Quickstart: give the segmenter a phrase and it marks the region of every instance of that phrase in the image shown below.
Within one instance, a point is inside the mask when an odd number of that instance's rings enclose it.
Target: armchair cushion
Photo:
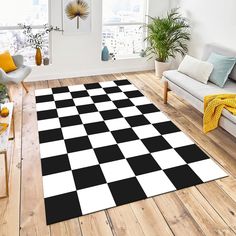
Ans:
[[[0,68],[2,68],[6,73],[16,70],[17,68],[12,57],[8,51],[5,52],[1,54],[0,55]]]

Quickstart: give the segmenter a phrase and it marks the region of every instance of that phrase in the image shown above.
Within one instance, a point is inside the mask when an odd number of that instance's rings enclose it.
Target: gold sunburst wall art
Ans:
[[[65,8],[65,13],[68,19],[71,20],[75,20],[76,18],[77,24],[77,29],[81,28],[80,27],[80,20],[86,21],[88,18],[90,14],[90,10],[89,5],[86,1],[82,0],[72,0],[74,1],[69,1]]]

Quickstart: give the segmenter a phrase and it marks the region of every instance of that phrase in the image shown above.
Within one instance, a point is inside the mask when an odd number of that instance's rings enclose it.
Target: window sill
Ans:
[[[132,60],[136,60],[145,59],[145,57],[142,57],[138,55],[133,55],[135,56],[130,55],[128,56],[119,57],[114,60],[102,61],[103,62],[113,62],[117,61]]]

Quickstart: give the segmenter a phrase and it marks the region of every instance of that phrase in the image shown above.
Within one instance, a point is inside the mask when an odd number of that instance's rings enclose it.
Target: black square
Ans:
[[[108,120],[112,119],[121,118],[123,117],[121,113],[120,114],[119,110],[114,109],[116,110],[112,110],[104,111],[100,112],[104,120]]]
[[[115,107],[120,108],[134,106],[134,104],[128,99],[124,99],[124,100],[113,101],[113,103],[117,106]]]
[[[95,153],[100,164],[113,161],[120,160],[125,158],[122,153],[120,149],[117,145],[111,145],[113,146],[108,146],[94,149]]]
[[[151,124],[150,123],[143,115],[139,115],[137,116],[127,117],[125,118],[132,128],[133,127],[145,125]]]
[[[136,176],[160,170],[162,169],[160,167],[155,160],[151,155],[147,154],[148,155],[136,156],[138,157],[129,158],[126,160],[130,163],[129,164],[134,172]]]
[[[46,216],[47,225],[56,223],[61,221],[65,221],[74,218],[81,216],[82,216],[82,213],[77,194],[76,190],[75,192],[72,192],[47,198],[45,198],[45,202]]]
[[[143,113],[141,114],[153,113],[151,112],[156,112],[160,111],[155,105],[151,104],[149,104],[145,105],[137,106],[137,108]]]
[[[91,97],[94,102],[94,103],[98,103],[103,102],[110,101],[112,100],[108,97],[110,96],[104,95],[99,95],[95,96],[91,96]]]
[[[150,152],[154,152],[170,149],[172,148],[170,144],[161,136],[156,136],[158,137],[155,137],[144,139],[142,141],[146,147],[149,151]]]
[[[93,104],[89,104],[91,105],[87,105],[77,106],[77,111],[78,109],[79,114],[83,114],[87,113],[94,112],[98,111],[95,105]]]
[[[86,89],[90,90],[88,89],[94,89],[101,88],[101,85],[98,83],[93,83],[91,84],[86,84],[84,85]]]
[[[112,134],[114,137],[117,143],[127,142],[129,141],[138,140],[139,138],[133,130],[134,129],[125,129],[121,130],[113,131]]]
[[[41,111],[37,112],[37,119],[40,120],[48,119],[57,118],[58,116],[57,110],[55,109],[51,110]]]
[[[54,94],[62,93],[69,92],[70,92],[68,87],[58,87],[56,88],[52,88],[53,95]]]
[[[183,158],[186,163],[190,163],[207,159],[209,159],[209,158],[197,145],[193,144],[194,145],[182,146],[184,147],[175,148],[176,152]]]
[[[73,116],[63,117],[59,118],[61,126],[61,127],[65,127],[77,125],[82,124],[82,123],[81,119],[79,115],[75,115]]]
[[[44,95],[42,96],[36,96],[36,103],[47,102],[54,101],[54,99],[53,95]]]
[[[83,91],[79,91],[71,92],[72,97],[74,98],[78,98],[85,97],[89,96],[88,92],[85,90]]]
[[[62,172],[66,171],[71,170],[71,168],[69,160],[67,155],[58,155],[60,156],[55,156],[47,158],[45,158],[41,159],[42,173],[43,177],[44,176],[48,175]]]
[[[39,131],[39,139],[40,143],[52,142],[55,141],[59,140],[63,140],[63,135],[61,129],[59,128],[60,129],[56,129],[41,131]]]
[[[196,174],[188,165],[184,165],[182,166],[176,167],[164,170],[165,173],[177,189],[187,188],[188,187],[203,183],[203,182]]]
[[[93,166],[80,169],[76,170],[73,170],[73,174],[75,182],[76,188],[77,190],[95,186],[98,185],[105,184],[106,182],[106,181],[101,168],[99,165],[95,165],[97,166]]]
[[[68,100],[55,101],[56,107],[59,108],[64,108],[72,106],[75,106],[75,104],[73,100],[74,99],[66,99]]]
[[[116,204],[117,205],[121,205],[144,199],[147,198],[141,186],[137,180],[136,178],[131,178],[127,179],[111,183],[108,184]]]
[[[84,150],[91,149],[92,147],[90,141],[87,136],[83,136],[85,137],[82,137],[70,139],[65,140],[66,148],[67,148],[67,152],[70,153]]]
[[[160,134],[165,135],[163,134],[168,134],[176,132],[179,132],[180,131],[177,126],[176,126],[172,123],[174,122],[168,121],[166,122],[165,122],[154,124],[154,126]]]
[[[124,80],[118,80],[114,81],[115,84],[119,86],[123,85],[127,85],[132,84],[126,79]]]
[[[94,123],[86,124],[84,125],[88,135],[96,134],[105,132],[109,131],[108,127],[107,126],[104,122],[98,122]]]
[[[135,91],[131,91],[125,92],[125,94],[128,98],[143,97],[143,95],[140,91],[136,90]]]
[[[122,92],[120,88],[118,87],[107,87],[109,88],[104,88],[104,90],[107,94],[114,93]]]

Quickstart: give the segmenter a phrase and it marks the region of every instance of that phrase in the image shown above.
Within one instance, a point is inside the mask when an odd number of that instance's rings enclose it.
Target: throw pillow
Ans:
[[[12,57],[8,51],[5,52],[1,54],[0,55],[0,68],[2,68],[6,73],[16,70],[17,68]]]
[[[180,72],[187,75],[193,79],[194,79],[202,83],[207,84],[208,81],[211,74],[213,70],[213,66],[211,63],[199,60],[190,56],[186,55],[179,67],[178,70]]]
[[[233,69],[236,62],[236,57],[229,57],[214,53],[212,53],[208,59],[207,61],[215,66],[209,80],[210,81],[220,87],[223,88],[230,74]]]

